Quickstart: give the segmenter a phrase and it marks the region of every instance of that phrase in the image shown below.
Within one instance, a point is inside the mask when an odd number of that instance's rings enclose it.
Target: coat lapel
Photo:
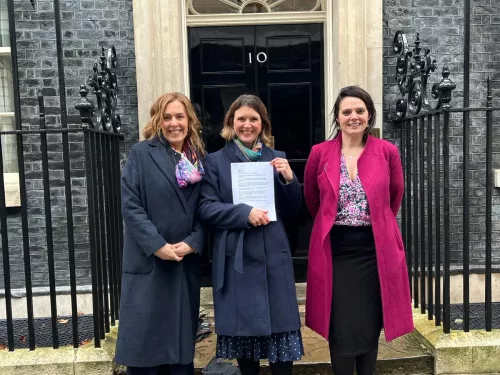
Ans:
[[[262,148],[262,152],[261,156],[260,161],[271,161],[274,159],[273,150],[265,145],[263,145]]]
[[[156,138],[154,138],[149,141],[151,146],[150,151],[151,156],[153,160],[168,181],[173,187],[185,211],[187,212],[187,203],[185,197],[177,183],[175,176],[175,167],[174,162],[172,158],[168,153],[167,148]]]
[[[324,167],[327,177],[334,192],[335,197],[339,197],[340,182],[341,146],[342,142],[340,134],[337,138],[331,141],[331,149],[329,154],[327,163]]]
[[[238,147],[234,141],[230,144],[234,151],[234,155],[238,160],[243,162],[247,162],[248,160],[244,155],[240,148]]]
[[[368,201],[369,205],[373,207],[373,205],[376,200],[375,195],[376,195],[375,188],[373,184],[372,179],[373,174],[377,174],[380,170],[377,168],[373,168],[373,145],[371,140],[372,136],[369,135],[364,149],[358,161],[358,174],[366,196]]]

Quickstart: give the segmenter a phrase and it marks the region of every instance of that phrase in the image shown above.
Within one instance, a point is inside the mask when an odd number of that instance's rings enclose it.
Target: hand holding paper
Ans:
[[[267,214],[269,212],[266,210],[262,210],[258,208],[252,208],[252,209],[249,215],[248,221],[251,225],[256,226],[267,225],[270,221],[270,220]]]
[[[233,204],[243,203],[263,211],[267,211],[267,216],[270,221],[277,221],[276,215],[274,191],[274,185],[273,166],[268,162],[254,162],[250,163],[231,163],[231,174],[233,198]],[[263,223],[265,218],[257,211],[255,211],[253,220],[257,220],[256,223]],[[253,219],[250,214],[249,219]],[[254,224],[250,221],[253,226]],[[256,216],[258,214],[258,219]]]
[[[287,159],[281,158],[276,158],[271,161],[272,165],[276,168],[277,172],[281,174],[287,183],[288,183],[292,182],[293,178],[293,173]]]

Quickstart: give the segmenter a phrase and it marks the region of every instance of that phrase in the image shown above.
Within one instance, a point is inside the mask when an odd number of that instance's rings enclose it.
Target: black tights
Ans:
[[[238,358],[237,360],[240,371],[242,375],[258,375],[260,367],[260,361],[254,361],[253,359],[245,358]],[[269,363],[272,375],[291,375],[292,371],[293,361],[287,361],[285,362],[281,362]]]
[[[334,375],[353,375],[354,371],[354,367],[356,366],[357,375],[374,375],[375,373],[376,362],[378,351],[378,347],[368,352],[360,355],[352,356],[342,356],[333,353],[331,349],[330,350],[332,368]]]
[[[194,367],[193,363],[184,365],[164,365],[153,367],[144,368],[138,367],[128,367],[126,375],[194,375]]]

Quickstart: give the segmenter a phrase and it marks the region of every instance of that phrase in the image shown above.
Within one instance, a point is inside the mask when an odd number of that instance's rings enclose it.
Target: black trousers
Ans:
[[[356,368],[357,375],[375,375],[376,362],[378,351],[378,347],[366,353],[354,356],[341,356],[337,354],[332,350],[332,346],[330,344],[330,352],[332,369],[334,375],[353,375],[355,366]]]
[[[258,375],[260,368],[260,361],[254,361],[253,359],[245,358],[238,358],[237,360],[240,371],[242,375]],[[291,375],[292,373],[293,361],[287,361],[285,362],[279,362],[269,363],[272,375]]]
[[[127,375],[194,375],[194,363],[183,365],[164,365],[153,367],[127,367]]]

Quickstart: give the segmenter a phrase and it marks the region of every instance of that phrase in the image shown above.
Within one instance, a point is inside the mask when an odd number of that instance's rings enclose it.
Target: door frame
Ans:
[[[191,26],[214,26],[299,23],[324,23],[324,83],[325,135],[330,134],[331,117],[330,112],[340,88],[349,85],[359,85],[368,90],[373,99],[380,118],[375,127],[382,129],[383,79],[383,41],[382,37],[383,15],[383,0],[333,0],[325,1],[325,10],[310,12],[287,12],[258,14],[202,15],[187,15],[186,0],[169,1],[159,0],[133,0],[133,10],[139,120],[139,133],[149,120],[149,109],[154,100],[164,92],[179,91],[190,96],[187,28]]]

